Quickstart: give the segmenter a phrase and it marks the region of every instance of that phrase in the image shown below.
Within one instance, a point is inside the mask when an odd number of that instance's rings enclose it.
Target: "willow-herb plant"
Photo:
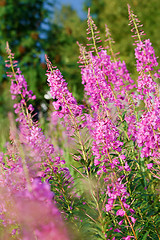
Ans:
[[[6,66],[12,70],[7,74],[11,79],[11,92],[12,98],[15,102],[14,106],[17,124],[16,125],[11,114],[9,116],[11,124],[10,133],[10,140],[5,153],[1,153],[0,158],[1,173],[0,178],[0,235],[0,239],[71,240],[89,239],[96,240],[129,240],[133,239],[140,240],[160,239],[160,118],[160,99],[158,82],[160,78],[157,59],[149,39],[145,39],[140,22],[128,5],[129,19],[134,38],[136,66],[138,78],[133,80],[128,72],[125,62],[119,60],[118,54],[114,52],[113,41],[106,24],[106,37],[105,46],[100,45],[101,41],[95,24],[88,10],[88,21],[87,38],[89,42],[86,47],[79,43],[80,53],[79,60],[84,88],[84,96],[83,105],[79,105],[74,97],[67,88],[67,84],[59,70],[51,64],[46,55],[47,71],[47,80],[53,100],[48,119],[48,128],[43,133],[39,123],[34,120],[34,109],[32,103],[35,98],[32,91],[28,91],[25,79],[17,65],[13,55],[7,43],[8,60]]]

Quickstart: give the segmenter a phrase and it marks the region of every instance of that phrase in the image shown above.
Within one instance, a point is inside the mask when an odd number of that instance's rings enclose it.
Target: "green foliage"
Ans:
[[[129,4],[133,10],[138,16],[140,20],[143,24],[143,29],[147,34],[146,38],[150,38],[151,42],[152,42],[157,56],[159,54],[160,38],[160,34],[158,30],[160,26],[160,14],[159,16],[160,1],[158,0],[147,1],[145,0],[140,1],[136,0],[98,0],[100,1],[92,0],[85,0],[85,5],[84,7],[87,12],[89,6],[91,10],[91,15],[93,15],[96,24],[101,33],[101,37],[104,41],[105,37],[105,28],[104,24],[106,23],[111,33],[113,40],[115,41],[114,52],[120,52],[120,58],[124,60],[126,63],[130,72],[136,76],[134,65],[135,65],[134,54],[134,49],[130,41],[131,37],[130,28],[128,25],[127,4]]]

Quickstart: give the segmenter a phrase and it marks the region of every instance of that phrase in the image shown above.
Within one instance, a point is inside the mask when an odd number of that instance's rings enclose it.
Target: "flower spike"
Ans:
[[[142,41],[141,36],[145,35],[144,31],[142,29],[143,24],[140,25],[140,21],[137,17],[133,12],[131,9],[130,5],[128,3],[128,7],[129,21],[130,21],[129,25],[132,27],[131,32],[135,33],[134,34],[132,37],[135,39],[135,43],[134,46],[137,43]]]
[[[87,44],[87,46],[92,46],[90,50],[90,52],[95,52],[97,56],[98,55],[99,57],[98,52],[99,51],[103,49],[103,47],[101,46],[97,47],[97,43],[98,45],[101,41],[99,34],[99,31],[97,31],[97,27],[94,22],[91,16],[90,15],[90,7],[88,10],[88,16],[87,25],[88,23],[87,33],[88,35],[92,34],[90,35],[92,36],[88,37],[87,38],[89,42],[91,39],[92,43]]]

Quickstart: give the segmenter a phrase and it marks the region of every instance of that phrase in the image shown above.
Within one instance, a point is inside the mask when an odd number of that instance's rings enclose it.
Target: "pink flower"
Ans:
[[[132,236],[129,236],[121,238],[125,240],[130,240],[130,239],[135,237]]]
[[[121,217],[125,215],[125,211],[121,209],[119,209],[116,214],[117,216],[121,216]]]
[[[122,220],[117,224],[122,225],[124,220]]]
[[[160,136],[158,132],[158,130],[160,127],[160,110],[158,106],[159,99],[157,99],[155,98],[156,103],[152,106],[152,110],[144,113],[141,117],[139,122],[137,124],[137,130],[136,139],[139,147],[142,147],[141,153],[141,157],[150,157],[148,156],[156,157],[156,158],[160,156],[159,150]],[[149,170],[152,166],[152,165],[151,163],[149,166]]]
[[[50,92],[54,100],[55,98],[56,100],[56,101],[52,103],[56,111],[57,109],[57,114],[60,118],[65,117],[69,115],[74,115],[71,117],[76,117],[81,116],[83,107],[82,105],[78,105],[76,100],[73,96],[72,93],[70,93],[67,87],[67,84],[63,77],[61,73],[58,69],[48,69],[47,74],[46,74],[48,78],[47,79],[48,83],[50,87]],[[46,57],[47,63],[48,65],[49,63],[49,61]]]
[[[147,168],[150,169],[153,167],[153,163],[149,163],[148,165],[147,163]]]
[[[109,204],[106,204],[105,208],[106,206],[106,211],[108,212],[112,210],[113,205]]]
[[[119,156],[121,157],[120,158],[123,160],[127,159],[125,158],[127,157],[123,154]]]
[[[106,108],[104,109],[108,110],[108,103],[114,103],[115,106],[119,106],[120,108],[124,108],[122,101],[122,98],[124,101],[125,97],[125,90],[127,89],[131,89],[134,87],[129,84],[132,84],[133,82],[126,68],[126,66],[124,62],[116,61],[118,62],[112,62],[111,57],[108,55],[106,50],[103,50],[98,53],[99,56],[94,56],[90,54],[89,64],[85,66],[85,67],[81,69],[82,79],[82,84],[84,84],[84,89],[86,94],[89,98],[89,102],[91,106],[92,109],[97,112],[101,107]],[[118,92],[119,94],[115,97],[113,93],[111,85],[115,86],[114,87],[114,92]]]
[[[125,162],[125,166],[124,167],[126,171],[131,171],[131,170],[128,164],[126,163],[128,162]]]
[[[136,221],[136,219],[135,218],[131,216],[132,217],[130,217],[133,223],[133,225]]]

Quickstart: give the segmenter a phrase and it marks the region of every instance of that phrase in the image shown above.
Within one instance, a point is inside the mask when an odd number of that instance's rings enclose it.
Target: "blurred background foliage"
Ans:
[[[7,57],[5,49],[6,41],[8,41],[12,50],[27,81],[30,89],[36,94],[37,98],[35,105],[37,111],[46,112],[43,106],[48,104],[44,97],[48,89],[45,76],[46,68],[44,57],[45,52],[48,55],[53,64],[57,66],[61,71],[64,77],[67,81],[70,89],[79,102],[83,95],[83,89],[81,82],[80,70],[77,63],[79,54],[79,48],[76,42],[86,44],[86,30],[87,26],[86,19],[82,19],[72,7],[73,6],[65,5],[58,9],[59,0],[0,0],[0,136],[1,134],[0,148],[4,145],[8,135],[8,124],[7,115],[9,111],[12,111],[12,103],[9,90],[10,83],[6,76],[5,61]],[[134,52],[133,41],[131,35],[128,17],[127,3],[129,3],[135,14],[137,14],[140,21],[144,24],[143,28],[147,35],[146,37],[151,39],[157,55],[159,55],[160,43],[160,0],[154,0],[148,1],[144,0],[84,0],[83,8],[87,17],[87,13],[89,6],[91,9],[91,13],[96,24],[101,32],[102,39],[104,40],[105,32],[105,23],[110,30],[112,37],[115,42],[114,48],[115,52],[120,52],[119,56],[121,60],[125,60],[128,68],[134,78],[136,78]]]

